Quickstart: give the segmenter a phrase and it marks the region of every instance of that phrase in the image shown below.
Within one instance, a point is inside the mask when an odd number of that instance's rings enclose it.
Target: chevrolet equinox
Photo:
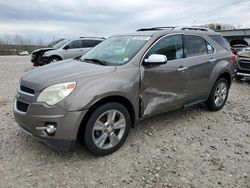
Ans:
[[[130,128],[136,126],[140,120],[168,111],[201,103],[206,103],[209,109],[216,111],[223,107],[227,99],[230,86],[232,82],[235,58],[226,44],[221,44],[215,40],[223,38],[220,34],[209,30],[196,28],[150,28],[139,30],[135,33],[115,35],[102,42],[78,59],[71,59],[41,67],[26,73],[20,80],[14,104],[14,116],[21,129],[47,145],[60,150],[69,150],[78,139],[92,153],[96,155],[107,155],[119,149],[127,138]]]

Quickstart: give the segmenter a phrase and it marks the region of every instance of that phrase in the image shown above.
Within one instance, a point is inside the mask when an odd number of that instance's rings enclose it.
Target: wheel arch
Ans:
[[[85,127],[85,125],[89,119],[92,112],[100,106],[104,104],[112,102],[116,102],[121,104],[125,106],[127,109],[130,115],[131,119],[131,126],[132,128],[135,126],[136,118],[135,110],[133,105],[130,101],[130,100],[123,96],[115,95],[113,96],[108,96],[98,100],[99,101],[95,101],[90,107],[87,112],[84,116],[79,127],[77,135],[77,138],[78,140],[84,131]]]
[[[47,58],[51,58],[50,59],[54,57],[61,59],[59,60],[63,60],[63,59],[60,55],[56,54],[52,55],[51,55]]]
[[[230,73],[228,72],[224,72],[220,74],[218,78],[217,78],[214,84],[216,83],[216,81],[220,79],[220,78],[224,78],[228,81],[229,87],[231,86],[232,82],[232,77]]]

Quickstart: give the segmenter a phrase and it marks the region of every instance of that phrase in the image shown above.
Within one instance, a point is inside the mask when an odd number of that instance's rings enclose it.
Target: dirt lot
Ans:
[[[190,108],[169,113],[143,121],[140,126],[132,130],[124,146],[114,154],[98,158],[93,156],[80,146],[71,152],[56,152],[23,133],[16,125],[12,112],[12,104],[18,82],[22,74],[32,68],[29,57],[0,57],[0,187],[120,187],[250,187],[250,81],[233,83],[228,101],[224,108],[218,112],[209,112],[204,106],[200,105]]]

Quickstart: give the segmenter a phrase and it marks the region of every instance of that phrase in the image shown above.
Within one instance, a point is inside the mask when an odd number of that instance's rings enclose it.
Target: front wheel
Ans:
[[[50,57],[48,63],[52,63],[56,62],[61,61],[61,58],[55,56],[51,56],[53,57]]]
[[[216,81],[215,85],[214,85],[209,97],[208,101],[207,102],[207,106],[208,106],[210,110],[214,111],[218,111],[218,110],[222,109],[226,102],[228,97],[229,87],[228,81],[224,78],[220,78],[220,79]]]
[[[101,156],[110,154],[114,152],[120,148],[125,141],[128,135],[131,124],[131,120],[130,115],[127,109],[122,104],[116,103],[107,103],[97,108],[90,116],[85,128],[83,141],[86,148],[92,153],[96,155],[101,155]]]

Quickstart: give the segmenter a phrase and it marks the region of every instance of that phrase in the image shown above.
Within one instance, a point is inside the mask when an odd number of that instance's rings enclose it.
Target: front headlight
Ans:
[[[66,98],[76,87],[76,82],[69,82],[67,83],[63,83],[50,86],[46,88],[42,91],[38,97],[37,102],[44,102],[48,104],[49,105],[54,105],[60,102]]]

